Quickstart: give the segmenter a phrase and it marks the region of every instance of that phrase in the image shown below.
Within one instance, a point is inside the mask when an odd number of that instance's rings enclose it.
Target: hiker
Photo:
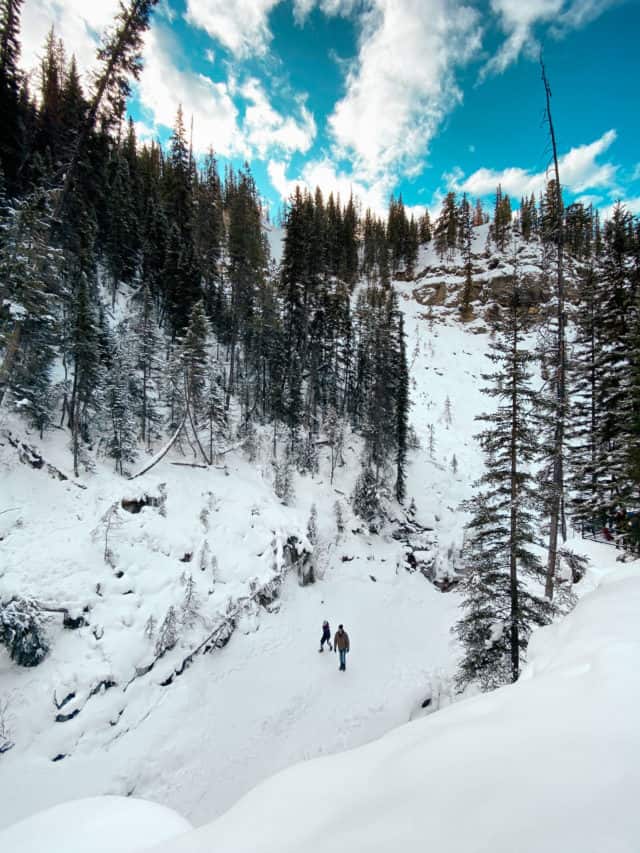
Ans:
[[[339,652],[339,656],[340,664],[339,668],[342,672],[346,670],[346,655],[350,650],[350,644],[349,637],[342,624],[340,624],[334,638],[334,648],[335,652]]]
[[[323,647],[325,642],[328,642],[329,652],[333,649],[331,641],[330,628],[329,624],[327,620],[325,620],[322,625],[322,635],[320,645],[319,652],[323,652]]]

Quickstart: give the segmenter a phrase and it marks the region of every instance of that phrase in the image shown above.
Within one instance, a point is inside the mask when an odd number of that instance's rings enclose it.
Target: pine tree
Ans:
[[[458,687],[477,680],[485,690],[518,679],[532,626],[548,622],[551,604],[523,583],[523,575],[542,581],[543,573],[539,559],[531,549],[536,540],[532,509],[536,500],[529,467],[535,458],[536,444],[534,428],[530,420],[530,409],[534,399],[530,384],[532,355],[525,349],[527,306],[515,272],[507,305],[488,356],[497,369],[485,377],[487,394],[499,400],[497,412],[479,417],[490,425],[478,436],[485,454],[486,472],[477,484],[481,489],[468,507],[474,515],[467,529],[469,534],[464,554],[467,573],[462,584],[464,614],[454,629],[465,650],[458,676]]]
[[[406,346],[404,328],[404,319],[402,313],[398,311],[398,326],[396,396],[396,476],[395,495],[399,503],[403,503],[406,495],[406,462],[408,430],[409,394],[409,373],[406,355]]]
[[[324,430],[330,449],[330,482],[333,484],[336,466],[341,462],[344,442],[344,424],[340,418],[334,406],[330,405],[326,412],[324,423]]]
[[[380,512],[380,501],[378,491],[376,478],[373,472],[369,466],[365,464],[362,469],[357,479],[351,500],[351,504],[355,515],[367,522],[371,530],[374,529],[376,520]]]
[[[604,231],[602,267],[598,288],[600,347],[595,368],[597,376],[597,408],[600,414],[597,432],[595,475],[598,485],[601,512],[609,516],[620,506],[635,505],[632,498],[635,491],[633,482],[629,475],[627,449],[635,445],[633,421],[633,400],[634,373],[637,356],[635,313],[637,309],[634,297],[636,287],[630,262],[632,232],[630,212],[621,205],[616,205],[611,220],[606,223]]]
[[[56,352],[56,342],[59,335],[64,286],[61,281],[62,258],[60,252],[48,246],[46,242],[49,225],[50,211],[47,192],[36,191],[9,206],[5,205],[0,246],[0,343],[9,347],[16,325],[20,324],[22,333],[18,342],[14,367],[8,386],[13,402],[21,408],[41,434],[49,426],[52,416],[51,371]]]
[[[0,168],[4,174],[9,195],[14,195],[19,185],[18,176],[20,165],[23,159],[23,134],[22,129],[23,117],[20,98],[22,75],[19,68],[20,46],[19,36],[20,16],[23,0],[0,0],[0,117]]]
[[[458,235],[459,247],[463,257],[465,274],[465,280],[460,303],[460,311],[463,318],[467,319],[470,316],[473,284],[472,249],[473,234],[471,206],[465,193],[458,209]]]
[[[336,523],[337,539],[338,540],[344,531],[344,516],[341,502],[337,499],[334,503],[334,514]]]
[[[178,639],[178,634],[177,617],[174,606],[170,606],[158,632],[155,648],[156,657],[161,657],[168,651],[174,648]]]
[[[82,124],[78,129],[66,168],[63,186],[57,197],[52,219],[53,223],[64,218],[65,210],[70,201],[77,201],[71,191],[77,181],[79,168],[89,139],[95,129],[99,113],[101,114],[103,131],[114,117],[121,117],[123,104],[130,93],[129,78],[139,76],[141,69],[140,56],[143,36],[149,24],[149,16],[157,0],[131,0],[130,6],[121,4],[113,30],[106,35],[98,51],[98,59],[102,66],[95,76],[92,97]],[[6,345],[0,373],[1,402],[10,379],[19,350],[22,331],[22,321],[17,321]],[[18,8],[14,2],[12,9]]]
[[[293,481],[292,476],[291,461],[289,453],[285,452],[284,456],[280,458],[275,457],[273,461],[274,473],[274,490],[276,495],[285,506],[290,504],[293,499]]]
[[[312,545],[316,544],[318,540],[317,519],[317,509],[315,503],[312,503],[309,517],[307,525],[307,538]]]
[[[70,354],[73,365],[73,382],[71,396],[68,405],[68,419],[72,434],[72,451],[75,476],[79,476],[79,466],[82,442],[89,443],[91,433],[91,421],[102,408],[103,371],[100,321],[94,308],[95,300],[92,296],[88,279],[83,272],[76,270],[74,274],[72,310],[70,320]]]
[[[490,229],[490,233],[497,247],[500,251],[504,251],[510,236],[512,215],[510,199],[508,195],[503,195],[501,185],[497,186],[495,199],[493,223]]]
[[[28,667],[37,666],[46,656],[49,650],[49,645],[44,630],[42,614],[36,602],[30,599],[15,596],[6,601],[0,601],[0,643],[6,646],[12,660],[21,666]]]
[[[192,628],[198,617],[199,613],[200,603],[195,581],[191,573],[186,578],[184,595],[181,607],[181,623],[186,628]]]
[[[432,238],[432,232],[430,216],[428,210],[426,210],[422,217],[420,217],[418,224],[420,243],[425,244],[430,242]]]
[[[458,216],[455,192],[450,192],[445,196],[440,214],[435,224],[434,233],[434,242],[435,248],[442,260],[446,254],[451,259],[458,244]]]
[[[158,391],[158,382],[161,372],[161,357],[163,342],[159,331],[151,292],[148,286],[144,285],[139,293],[132,321],[132,342],[134,363],[139,373],[138,415],[140,422],[139,434],[142,441],[150,448],[153,433],[159,428],[161,418],[157,405]]]
[[[137,426],[134,414],[134,401],[132,392],[133,356],[131,342],[122,330],[117,336],[115,345],[110,354],[110,365],[105,384],[105,406],[109,419],[109,426],[107,446],[107,453],[114,459],[116,469],[122,476],[126,471],[126,464],[135,461],[137,454]]]

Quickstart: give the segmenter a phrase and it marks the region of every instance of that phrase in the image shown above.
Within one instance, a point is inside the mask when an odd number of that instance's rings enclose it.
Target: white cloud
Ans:
[[[323,13],[329,16],[333,16],[337,15],[346,16],[351,15],[357,8],[360,4],[360,0],[294,0],[294,16],[298,24],[303,24],[310,12],[316,7],[320,8]]]
[[[640,214],[640,197],[626,198],[622,197],[620,200],[624,207],[630,211],[634,215]],[[605,220],[611,218],[615,206],[615,202],[605,207],[599,209],[602,220]]]
[[[360,18],[362,28],[357,62],[347,76],[345,96],[337,103],[328,123],[336,145],[336,158],[349,157],[353,159],[355,172],[368,182],[378,181],[383,174],[411,169],[424,160],[430,142],[446,114],[461,100],[462,95],[455,83],[453,72],[456,65],[466,62],[480,49],[479,15],[476,11],[453,0],[374,0]]]
[[[383,176],[370,183],[359,180],[353,175],[340,169],[328,158],[314,161],[310,161],[304,165],[298,177],[290,180],[286,174],[288,166],[284,161],[269,160],[268,173],[273,186],[286,201],[298,185],[306,187],[311,193],[319,186],[326,198],[330,192],[340,196],[341,202],[346,203],[352,193],[363,209],[370,208],[379,215],[385,215],[388,208],[388,200],[393,188],[393,177]]]
[[[491,0],[491,11],[499,18],[499,26],[507,37],[497,52],[482,69],[481,78],[491,73],[501,73],[524,52],[529,55],[535,55],[541,48],[535,33],[536,27],[549,25],[551,34],[557,38],[562,37],[567,31],[580,28],[596,18],[621,0]]]
[[[640,162],[635,165],[631,178],[632,181],[639,180],[640,180]]]
[[[134,127],[138,143],[149,143],[157,137],[157,133],[154,127],[140,121],[134,122]]]
[[[253,53],[264,54],[271,39],[271,33],[268,26],[268,18],[271,11],[281,0],[187,0],[185,17],[188,22],[205,31],[213,38],[217,40],[237,57],[245,57]]]
[[[21,18],[22,64],[26,69],[31,70],[37,66],[42,55],[44,42],[53,24],[57,38],[62,38],[67,50],[74,53],[81,69],[85,70],[94,64],[99,35],[112,23],[118,8],[117,0],[33,0],[28,0],[23,7]]]
[[[277,148],[289,154],[298,151],[305,154],[312,145],[316,135],[316,125],[313,116],[301,101],[298,105],[300,116],[299,122],[291,116],[284,117],[274,109],[270,103],[262,85],[256,78],[250,78],[240,90],[240,94],[250,103],[245,112],[243,130],[247,141],[263,159],[271,149]]]
[[[237,153],[248,154],[238,126],[238,112],[226,82],[216,82],[203,75],[181,70],[174,65],[170,37],[166,31],[156,27],[147,35],[144,52],[144,67],[138,89],[140,101],[151,113],[155,124],[171,128],[174,123],[178,106],[181,103],[187,128],[193,116],[193,144],[196,151],[205,151],[211,144],[222,156]]]
[[[616,138],[616,130],[609,130],[593,143],[575,147],[559,158],[560,182],[573,193],[583,193],[588,189],[602,188],[607,189],[614,189],[618,167],[611,163],[598,164],[597,158],[609,148]],[[465,178],[457,169],[449,178],[448,182],[450,187],[460,192],[466,192],[474,196],[485,196],[493,194],[499,183],[503,191],[514,197],[539,193],[544,187],[549,176],[547,172],[533,173],[520,167],[511,167],[501,170],[482,168]]]
[[[585,194],[580,196],[575,199],[576,202],[588,207],[592,205],[595,207],[599,207],[603,200],[601,195],[593,194]]]

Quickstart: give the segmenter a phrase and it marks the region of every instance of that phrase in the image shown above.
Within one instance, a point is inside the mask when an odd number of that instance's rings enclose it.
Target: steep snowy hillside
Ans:
[[[296,476],[293,500],[285,507],[275,498],[268,435],[252,464],[239,449],[226,454],[224,464],[207,470],[175,465],[186,460],[173,451],[145,476],[130,482],[113,474],[106,459],[77,483],[70,474],[65,434],[53,431],[41,442],[16,419],[5,419],[0,446],[3,486],[0,522],[0,594],[33,597],[51,610],[46,631],[51,650],[37,669],[19,668],[0,649],[0,682],[7,742],[14,746],[0,756],[0,827],[42,809],[80,796],[115,794],[145,797],[174,808],[198,826],[221,814],[257,783],[297,762],[359,746],[418,715],[425,698],[431,710],[449,704],[457,651],[450,633],[459,606],[455,583],[465,518],[459,508],[483,468],[476,442],[474,416],[488,407],[480,375],[486,368],[487,331],[481,315],[462,325],[455,307],[462,274],[458,255],[444,263],[430,250],[422,250],[417,281],[396,281],[404,315],[411,375],[411,421],[422,446],[412,451],[407,476],[407,507],[413,498],[416,512],[390,505],[390,518],[380,534],[371,534],[349,509],[360,453],[360,439],[351,435],[332,485],[328,452],[316,478]],[[317,653],[321,622],[344,623],[353,642],[346,674],[338,672],[334,655]],[[488,281],[509,263],[506,255],[492,271],[484,252],[487,228],[479,228],[474,249],[478,280]],[[311,504],[317,506],[319,535],[315,547],[306,536]],[[300,563],[315,566],[316,584],[299,586]],[[48,463],[34,469],[32,452],[14,446],[24,440]],[[535,247],[524,247],[534,271],[540,272]],[[344,530],[336,528],[335,501],[344,515]]]
[[[21,669],[0,651],[0,678],[12,748],[0,758],[1,822],[3,826],[45,807],[82,795],[135,794],[172,806],[197,824],[213,818],[263,778],[299,760],[359,745],[408,720],[427,695],[446,693],[455,655],[449,630],[458,608],[456,593],[442,594],[424,575],[445,582],[454,577],[464,518],[457,509],[479,471],[472,416],[484,407],[478,381],[486,340],[454,323],[429,323],[407,284],[401,284],[412,365],[412,420],[423,447],[412,453],[407,492],[417,505],[415,524],[404,521],[401,511],[380,535],[370,535],[349,508],[361,446],[352,435],[332,487],[326,458],[316,479],[297,477],[293,504],[286,508],[275,499],[268,449],[251,465],[238,450],[225,455],[226,465],[210,470],[175,466],[183,457],[169,456],[149,473],[131,483],[111,473],[106,459],[78,484],[69,474],[69,452],[62,431],[39,441],[16,420],[6,421],[0,456],[3,474],[1,594],[30,596],[51,609],[64,609],[75,630],[63,627],[63,613],[51,613],[47,627],[51,651],[39,668]],[[353,646],[345,679],[331,656],[316,653],[322,619],[347,625]],[[318,583],[301,588],[290,556],[298,549],[312,550],[305,533],[311,505],[318,507],[319,540],[314,558]],[[48,463],[69,476],[65,481],[19,461],[16,439],[26,439]],[[345,531],[337,533],[334,501],[341,502]],[[131,510],[137,499],[151,503],[134,515],[121,507],[123,498]],[[175,646],[166,619],[172,607],[177,628]]]

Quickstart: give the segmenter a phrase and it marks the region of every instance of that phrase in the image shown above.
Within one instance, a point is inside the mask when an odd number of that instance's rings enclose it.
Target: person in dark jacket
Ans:
[[[329,651],[332,651],[331,636],[330,627],[328,621],[324,620],[322,627],[322,635],[320,645],[319,652],[323,652],[323,647],[325,642],[328,642]]]
[[[350,649],[350,644],[349,637],[342,624],[340,624],[334,638],[334,650],[339,653],[340,664],[339,668],[342,672],[346,670],[346,656]]]

